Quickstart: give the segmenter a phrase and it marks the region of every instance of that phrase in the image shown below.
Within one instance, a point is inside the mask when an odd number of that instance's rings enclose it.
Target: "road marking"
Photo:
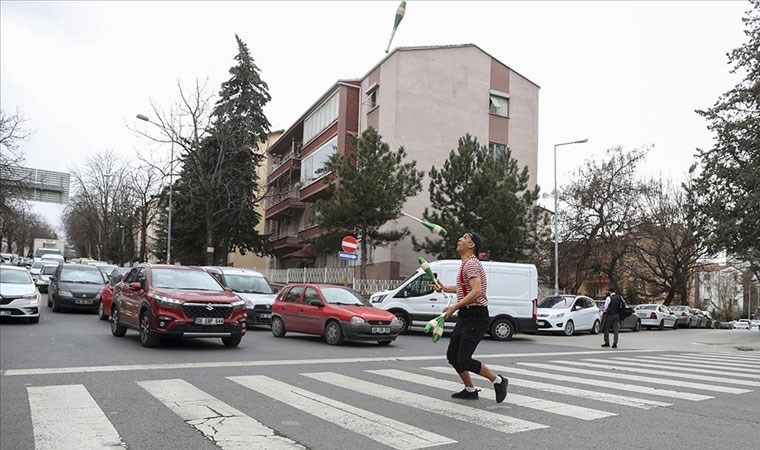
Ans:
[[[510,386],[518,386],[548,392],[611,403],[618,405],[627,406],[643,409],[650,409],[654,407],[663,407],[672,405],[668,403],[625,396],[559,385],[532,381],[513,377],[510,372],[508,377]],[[452,374],[452,367],[426,367],[425,369],[441,373]]]
[[[549,413],[571,417],[583,420],[593,420],[617,415],[618,414],[563,403],[510,393],[505,400],[506,403]],[[455,382],[399,370],[390,369],[382,370],[367,370],[366,372],[380,375],[396,379],[455,392],[461,390],[463,386],[460,382]],[[489,386],[482,391],[490,399],[495,397],[493,386],[489,381]]]
[[[732,380],[725,377],[717,377],[713,376],[684,373],[680,373],[676,371],[668,371],[656,370],[634,367],[626,367],[616,361],[608,360],[593,360],[601,364],[572,361],[553,361],[561,364],[584,367],[606,369],[610,369],[614,371],[620,371],[644,374],[675,377],[678,378],[688,378],[693,380],[708,381],[716,383],[734,384],[745,386],[760,387],[760,382],[745,380]]]
[[[751,390],[695,383],[684,381],[661,378],[632,375],[615,372],[609,372],[581,369],[573,367],[566,367],[548,364],[528,363],[518,363],[519,365],[544,369],[561,371],[589,375],[644,382],[655,382],[665,385],[669,385],[688,388],[735,394],[741,394],[751,392]],[[553,361],[554,364],[560,361]]]
[[[303,373],[304,376],[360,393],[419,409],[423,411],[437,414],[469,423],[489,428],[504,433],[513,433],[548,428],[548,426],[511,417],[486,410],[471,407],[437,398],[433,398],[377,384],[331,372],[322,372],[318,373]]]
[[[333,400],[305,390],[294,387],[265,376],[237,376],[227,378],[232,381],[294,408],[313,415],[339,426],[396,449],[417,449],[447,444],[458,443],[456,441],[392,419]]]
[[[740,377],[756,379],[760,379],[760,375],[756,374],[730,372],[723,370],[713,370],[705,369],[704,366],[692,368],[677,365],[675,364],[663,362],[656,363],[643,361],[632,358],[613,358],[613,361],[617,364],[623,365],[657,369],[670,368],[686,372],[691,372],[703,374],[728,375],[734,377]],[[582,361],[597,362],[608,362],[607,360],[589,359],[585,359]]]
[[[760,367],[760,361],[753,359],[748,359],[740,357],[730,357],[718,356],[706,354],[687,354],[678,355],[681,356],[699,358],[706,360],[720,362],[726,362],[731,363],[748,365],[756,367]]]
[[[706,355],[710,355],[722,357],[727,357],[744,360],[752,361],[756,362],[760,362],[760,352],[750,353],[746,352],[738,353],[712,352],[707,352]]]
[[[252,361],[203,362],[189,363],[174,363],[131,365],[91,366],[77,367],[16,369],[8,369],[0,372],[1,376],[19,376],[86,373],[118,372],[129,371],[164,370],[216,368],[281,366],[294,365],[299,366],[313,364],[331,364],[385,362],[424,361],[445,360],[445,355],[437,355],[433,356],[426,356],[350,358],[284,360]],[[610,354],[606,351],[579,351],[573,352],[519,353],[510,353],[478,355],[478,359],[489,358],[510,358],[556,356],[587,355]],[[615,353],[635,353],[656,352],[660,350],[622,350]]]
[[[730,368],[738,367],[739,368],[750,368],[754,367],[760,369],[760,367],[754,366],[750,363],[730,362],[721,360],[707,359],[696,357],[683,356],[675,355],[669,355],[668,358],[672,358],[674,360],[682,361],[697,362],[703,364],[723,367]]]
[[[186,422],[222,449],[229,450],[244,450],[252,448],[283,449],[304,449],[306,448],[287,438],[275,435],[274,431],[243,413],[181,379],[170,379],[168,380],[142,381],[136,383],[182,418]]]
[[[27,387],[36,450],[85,450],[126,448],[119,434],[84,386],[80,385],[72,385]]]
[[[680,366],[704,368],[705,367],[713,369],[728,369],[734,372],[760,373],[760,369],[752,369],[741,367],[726,367],[725,365],[718,363],[708,363],[695,359],[674,359],[671,357],[659,357],[651,356],[649,357],[625,358],[635,361],[640,361],[660,363],[665,362],[676,366]]]

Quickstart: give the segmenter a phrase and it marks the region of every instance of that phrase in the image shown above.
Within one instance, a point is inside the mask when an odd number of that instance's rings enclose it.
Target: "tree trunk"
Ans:
[[[360,269],[360,280],[366,280],[366,272],[367,254],[366,249],[367,247],[366,230],[362,230],[361,239],[361,253],[360,258],[361,256]]]
[[[203,249],[205,256],[206,265],[213,265],[214,257],[214,252],[208,252],[208,248],[213,247],[213,225],[212,212],[207,209],[206,214],[206,247],[207,248]]]

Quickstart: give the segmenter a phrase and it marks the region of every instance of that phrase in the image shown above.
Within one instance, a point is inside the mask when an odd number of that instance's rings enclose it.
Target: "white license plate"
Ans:
[[[194,319],[194,323],[198,325],[220,325],[224,323],[224,319],[222,318],[198,318],[198,317]]]
[[[0,316],[9,316],[11,315],[11,311],[0,311]]]
[[[546,322],[542,320],[538,320],[536,323],[538,324],[536,325],[542,326],[546,324]]]
[[[371,332],[374,334],[389,334],[390,332],[390,328],[388,327],[372,327]]]
[[[271,314],[263,313],[265,314],[259,314],[259,318],[264,319],[269,319],[271,318]]]
[[[78,299],[74,301],[77,304],[88,305],[92,304],[92,300],[80,300]]]

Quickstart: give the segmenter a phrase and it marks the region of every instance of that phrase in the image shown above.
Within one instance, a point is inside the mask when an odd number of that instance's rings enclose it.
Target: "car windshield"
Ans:
[[[638,308],[636,309],[649,310],[655,310],[657,307],[657,305],[640,305],[636,307]]]
[[[545,308],[562,309],[569,308],[573,305],[574,297],[552,296],[543,298],[539,304],[538,303],[538,308]]]
[[[244,293],[268,294],[272,294],[275,292],[263,277],[253,275],[237,274],[225,274],[224,277],[228,287],[235,292]]]
[[[46,275],[50,275],[54,274],[57,268],[57,265],[44,265],[41,271],[41,274]]]
[[[79,267],[64,267],[61,273],[60,282],[80,283],[87,284],[103,284],[106,282],[98,269],[94,268],[90,269],[84,266]]]
[[[338,305],[365,306],[370,306],[370,304],[354,291],[346,288],[334,287],[326,287],[321,289],[322,294],[329,304]]]
[[[211,275],[204,271],[184,269],[162,268],[154,268],[152,271],[152,283],[154,288],[163,288],[187,290],[219,291],[223,291],[222,287]]]
[[[25,270],[12,270],[8,269],[0,268],[0,281],[4,284],[32,284],[33,282],[29,273]]]
[[[33,269],[42,269],[45,265],[46,263],[42,261],[37,261],[33,263],[31,267]]]
[[[101,271],[107,274],[111,273],[117,266],[115,265],[96,265]]]

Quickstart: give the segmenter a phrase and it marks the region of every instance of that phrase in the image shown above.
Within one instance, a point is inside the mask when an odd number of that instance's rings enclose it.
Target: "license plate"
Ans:
[[[198,325],[220,325],[224,323],[224,319],[222,318],[200,318],[196,317],[193,322]]]
[[[11,315],[11,311],[0,311],[0,316],[9,316]]]
[[[261,314],[259,314],[259,318],[264,319],[269,319],[271,318],[271,314],[265,313]]]
[[[92,300],[81,300],[77,299],[79,300],[75,300],[76,305],[77,304],[88,305],[92,304]]]
[[[388,327],[372,327],[371,332],[374,334],[389,334],[390,332],[390,328]]]
[[[541,326],[545,325],[546,322],[541,320],[539,320],[535,323],[537,323],[537,325]]]

